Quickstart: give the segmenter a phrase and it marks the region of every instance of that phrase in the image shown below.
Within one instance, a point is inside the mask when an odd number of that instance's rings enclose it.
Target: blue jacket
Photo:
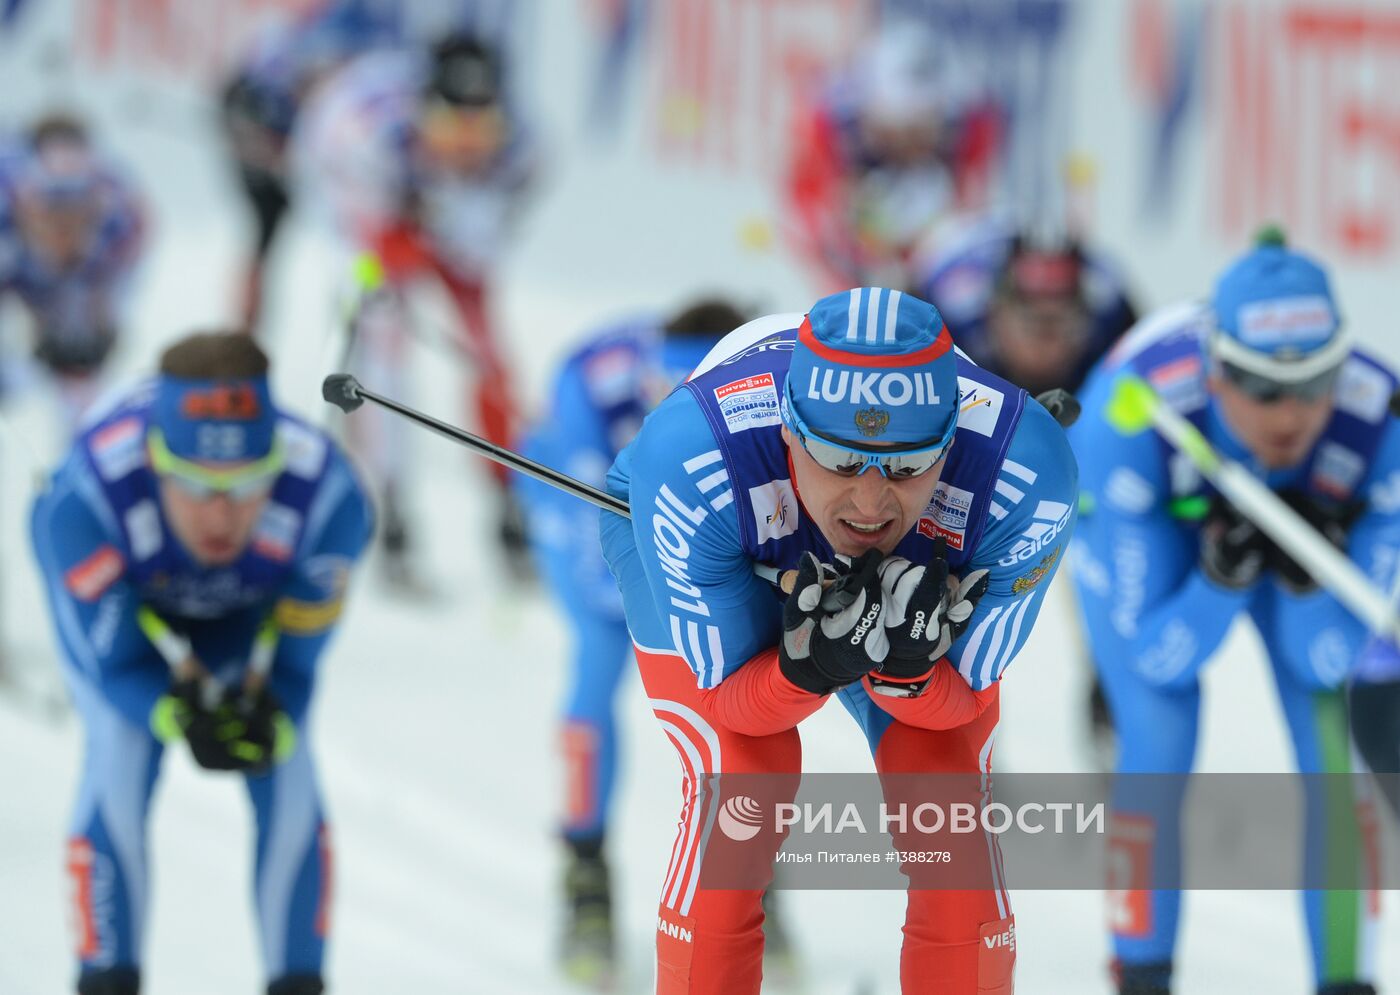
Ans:
[[[272,690],[293,719],[301,718],[309,701],[316,663],[339,615],[349,572],[373,532],[374,514],[366,489],[341,451],[323,432],[285,415],[277,428],[288,458],[241,557],[228,566],[208,568],[195,562],[172,532],[162,511],[157,479],[148,464],[146,434],[154,381],[137,388],[84,430],[31,510],[32,537],[67,663],[100,690],[125,717],[141,725],[170,682],[168,667],[138,626],[137,609],[147,605],[177,631],[196,638],[196,647],[218,645],[220,659],[200,658],[226,686],[241,680],[257,625],[270,614],[276,619],[280,636],[270,678]]]
[[[1187,303],[1145,318],[1091,375],[1082,393],[1083,413],[1069,435],[1081,465],[1081,487],[1091,511],[1083,516],[1075,545],[1075,575],[1094,653],[1103,666],[1128,667],[1150,682],[1167,687],[1190,686],[1241,610],[1250,614],[1267,644],[1305,687],[1332,688],[1344,681],[1368,636],[1363,625],[1324,590],[1295,595],[1268,574],[1250,591],[1230,591],[1215,586],[1198,567],[1199,523],[1181,510],[1193,499],[1214,494],[1190,464],[1157,435],[1125,437],[1109,426],[1104,413],[1117,377],[1130,371],[1146,378],[1169,405],[1195,423],[1222,455],[1244,464],[1274,490],[1295,489],[1339,501],[1364,500],[1367,508],[1349,533],[1348,554],[1384,589],[1393,568],[1393,550],[1400,541],[1400,433],[1388,407],[1397,382],[1391,371],[1356,351],[1339,375],[1335,413],[1315,447],[1297,468],[1264,470],[1231,431],[1209,390],[1203,345],[1208,323],[1207,308]]]
[[[756,562],[789,569],[808,551],[829,562],[833,549],[809,519],[793,483],[778,419],[778,402],[802,314],[758,318],[726,338],[697,373],[650,416],[635,441],[620,455],[607,478],[610,492],[629,500],[632,521],[604,513],[604,552],[623,591],[629,627],[639,645],[677,652],[688,661],[700,688],[711,688],[780,639],[782,596],[752,572]],[[927,559],[939,534],[948,540],[950,564],[957,573],[989,567],[990,588],[948,658],[975,691],[998,681],[1032,629],[1041,600],[1074,524],[1077,471],[1065,435],[1048,412],[1019,389],[959,359],[961,414],[958,433],[932,501],[894,552],[918,562]]]

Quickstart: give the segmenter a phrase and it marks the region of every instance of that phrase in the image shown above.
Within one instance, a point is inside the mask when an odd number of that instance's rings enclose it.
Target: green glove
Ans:
[[[200,766],[210,770],[235,770],[260,774],[295,753],[297,739],[295,725],[265,687],[253,695],[234,695],[225,691],[213,707],[206,707],[201,696],[201,679],[191,678],[178,681],[157,702],[151,713],[150,726],[157,739],[167,743],[183,738],[188,742],[193,757]]]

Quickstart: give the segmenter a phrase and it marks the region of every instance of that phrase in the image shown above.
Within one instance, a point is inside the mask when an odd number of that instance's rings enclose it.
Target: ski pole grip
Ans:
[[[322,390],[323,399],[347,413],[353,412],[365,402],[360,393],[360,385],[353,375],[345,373],[329,374],[323,381]]]

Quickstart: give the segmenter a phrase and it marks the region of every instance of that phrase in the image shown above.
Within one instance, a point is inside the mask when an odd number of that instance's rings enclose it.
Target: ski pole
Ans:
[[[322,385],[323,398],[347,413],[355,411],[367,400],[468,448],[493,461],[578,497],[599,508],[630,518],[630,511],[626,502],[599,489],[535,461],[523,455],[364,388],[353,375],[341,373],[327,376]]]
[[[1164,403],[1150,385],[1138,376],[1123,376],[1116,385],[1105,414],[1111,426],[1127,436],[1153,427],[1185,456],[1239,511],[1250,517],[1265,534],[1304,568],[1358,619],[1375,633],[1394,638],[1396,626],[1395,606],[1344,553],[1335,548],[1314,527],[1239,463],[1221,456],[1191,422]]]
[[[595,487],[509,449],[364,388],[351,374],[340,373],[327,376],[322,385],[323,398],[347,413],[355,411],[367,400],[480,454],[491,460],[579,498],[601,509],[631,519],[630,508],[626,502]],[[788,579],[789,589],[792,582],[775,567],[755,563],[754,573],[781,588],[781,579]]]
[[[204,707],[211,710],[217,706],[222,695],[222,685],[211,675],[205,672],[193,652],[190,641],[178,633],[148,605],[142,605],[137,612],[137,625],[167,664],[175,680],[197,678],[200,683],[200,697]],[[273,616],[269,615],[260,627],[253,641],[244,689],[246,695],[253,696],[265,684],[271,669],[280,633]]]

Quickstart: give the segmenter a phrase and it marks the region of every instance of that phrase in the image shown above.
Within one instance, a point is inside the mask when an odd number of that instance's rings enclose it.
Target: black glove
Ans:
[[[882,555],[878,550],[869,550],[851,564],[848,572],[841,574],[823,565],[811,554],[805,554],[783,612],[784,634],[779,649],[780,671],[794,685],[815,694],[826,695],[859,679],[885,662],[889,646],[880,617],[884,605],[878,570]],[[830,587],[823,590],[822,579],[834,580]]]
[[[295,727],[266,688],[249,697],[222,691],[212,706],[204,700],[203,678],[188,678],[172,683],[171,690],[158,701],[152,714],[151,725],[158,738],[165,742],[184,737],[195,760],[204,769],[260,773],[289,756],[295,747]]]
[[[286,760],[295,749],[296,737],[295,725],[270,690],[264,685],[257,692],[239,695],[231,701],[233,711],[243,719],[246,728],[233,747],[237,754],[249,764],[248,771],[260,772]]]
[[[1292,509],[1309,522],[1336,548],[1345,550],[1350,530],[1366,507],[1363,501],[1336,502],[1289,489],[1278,494]],[[1278,546],[1270,542],[1268,564],[1283,585],[1297,595],[1317,590],[1318,584],[1311,574]]]
[[[1206,576],[1219,586],[1236,591],[1247,590],[1256,583],[1267,565],[1272,544],[1253,522],[1242,515],[1222,496],[1216,495],[1201,527],[1200,538],[1200,565]]]
[[[890,650],[884,665],[871,676],[873,689],[878,693],[896,696],[915,696],[925,689],[933,668],[965,630],[978,601],[989,584],[988,571],[984,569],[973,571],[960,581],[950,585],[945,540],[938,538],[931,561],[920,567],[900,557],[888,557],[881,565],[882,590],[886,603],[885,624]]]

